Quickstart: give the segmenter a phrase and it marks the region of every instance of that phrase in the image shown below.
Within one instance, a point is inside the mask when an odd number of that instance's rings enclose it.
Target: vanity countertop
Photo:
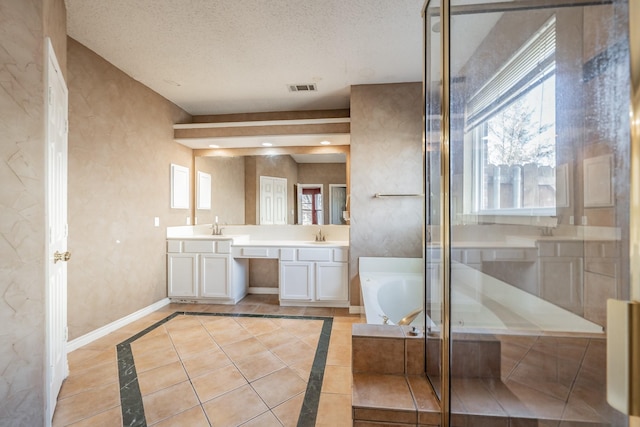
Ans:
[[[167,237],[167,240],[232,240],[234,244],[241,243],[249,241],[250,237],[249,235],[223,235],[201,234],[191,235],[175,236]]]
[[[317,248],[330,247],[349,247],[349,241],[333,240],[319,242],[308,240],[310,241],[294,240],[250,240],[248,241],[244,241],[233,245],[235,246],[250,247],[313,247]]]
[[[167,237],[167,240],[232,240],[232,245],[240,247],[314,247],[318,248],[327,247],[349,247],[349,241],[339,240],[331,240],[320,242],[309,240],[251,240],[249,235],[217,235],[203,234],[201,235],[191,235]]]

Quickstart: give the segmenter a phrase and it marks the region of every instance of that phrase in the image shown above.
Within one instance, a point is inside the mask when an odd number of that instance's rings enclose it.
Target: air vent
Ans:
[[[290,92],[313,92],[317,91],[317,87],[316,84],[289,84],[288,87]]]

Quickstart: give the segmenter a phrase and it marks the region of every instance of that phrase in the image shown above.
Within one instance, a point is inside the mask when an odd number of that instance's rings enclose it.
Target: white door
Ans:
[[[281,178],[274,178],[273,189],[273,224],[287,225],[287,179]]]
[[[275,177],[260,176],[260,224],[264,225],[287,224],[287,179]]]
[[[46,72],[47,90],[45,103],[46,119],[45,135],[47,148],[47,200],[48,252],[46,294],[46,327],[46,372],[47,420],[52,420],[57,398],[63,380],[68,374],[68,368],[66,351],[67,331],[67,261],[71,255],[67,251],[68,226],[67,221],[67,145],[68,91],[50,41],[47,37],[46,41],[47,57],[47,68]]]
[[[270,225],[274,224],[273,219],[273,178],[261,176],[260,179],[260,224],[266,225]]]

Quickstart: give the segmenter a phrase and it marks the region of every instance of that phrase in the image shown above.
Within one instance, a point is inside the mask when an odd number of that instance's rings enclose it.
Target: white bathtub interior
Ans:
[[[504,333],[523,333],[532,332],[596,334],[603,334],[603,327],[573,313],[463,264],[453,263],[451,273],[452,281],[455,285],[452,291],[451,318],[452,330],[462,332]],[[423,306],[424,296],[424,265],[422,259],[412,258],[400,258],[360,257],[359,262],[359,272],[366,319],[367,323],[382,324],[388,319],[388,324],[394,324],[416,308]],[[428,308],[427,328],[433,330],[440,322],[440,307],[438,303]],[[425,317],[420,315],[411,325],[424,325]],[[430,269],[431,280],[439,280],[438,271]],[[431,294],[430,301],[440,301],[440,295]]]

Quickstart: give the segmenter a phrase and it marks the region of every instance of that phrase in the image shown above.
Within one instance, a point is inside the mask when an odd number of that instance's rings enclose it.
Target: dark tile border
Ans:
[[[180,315],[231,317],[272,318],[302,320],[323,320],[323,326],[319,339],[314,360],[308,381],[304,399],[298,421],[297,427],[313,427],[315,424],[326,362],[333,321],[332,317],[259,314],[195,312],[177,311],[117,345],[117,353],[123,426],[130,427],[147,427],[143,403],[135,368],[135,364],[131,347],[131,343],[172,319]]]

